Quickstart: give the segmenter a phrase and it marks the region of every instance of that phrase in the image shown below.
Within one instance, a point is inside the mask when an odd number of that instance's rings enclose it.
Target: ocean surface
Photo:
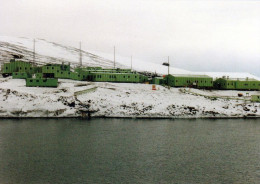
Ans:
[[[260,119],[206,120],[154,120],[132,119],[94,119],[90,120],[72,119],[0,119],[0,183],[22,183],[26,184],[33,183],[37,184],[46,183],[128,183],[139,184],[152,183],[167,183],[189,184],[208,183],[247,184],[260,183]]]

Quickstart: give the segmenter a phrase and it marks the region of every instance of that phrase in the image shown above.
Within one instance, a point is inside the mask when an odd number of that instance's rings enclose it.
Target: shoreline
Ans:
[[[89,118],[87,117],[72,116],[62,117],[64,116],[58,117],[54,117],[56,116],[50,117],[16,117],[0,116],[1,119],[82,119],[86,120],[95,119],[139,119],[156,120],[165,119],[172,120],[187,119],[187,120],[206,119],[217,119],[215,120],[222,119],[260,119],[260,116],[241,116],[224,117],[219,116],[221,117],[134,117],[126,116],[128,117],[113,116],[107,117],[109,116],[94,116]]]

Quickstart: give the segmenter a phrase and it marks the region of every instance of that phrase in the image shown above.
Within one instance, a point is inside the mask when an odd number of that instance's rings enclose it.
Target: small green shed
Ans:
[[[251,97],[251,101],[254,102],[260,102],[260,95],[252,95]]]

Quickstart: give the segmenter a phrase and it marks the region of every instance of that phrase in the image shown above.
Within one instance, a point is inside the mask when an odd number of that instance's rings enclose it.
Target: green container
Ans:
[[[152,80],[152,84],[162,85],[165,84],[165,81],[163,77],[154,77]]]
[[[26,87],[57,87],[58,85],[58,79],[52,78],[39,78],[41,79],[33,78],[27,78],[26,81]]]

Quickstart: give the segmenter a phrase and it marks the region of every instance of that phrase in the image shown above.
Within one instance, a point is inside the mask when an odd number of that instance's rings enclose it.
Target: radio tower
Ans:
[[[80,47],[79,52],[80,50],[79,55],[79,62],[81,67],[82,65],[82,59],[81,46],[81,41],[79,44],[79,49]]]
[[[35,65],[35,38],[33,41],[33,65]]]
[[[114,70],[115,68],[115,45],[114,47]]]

